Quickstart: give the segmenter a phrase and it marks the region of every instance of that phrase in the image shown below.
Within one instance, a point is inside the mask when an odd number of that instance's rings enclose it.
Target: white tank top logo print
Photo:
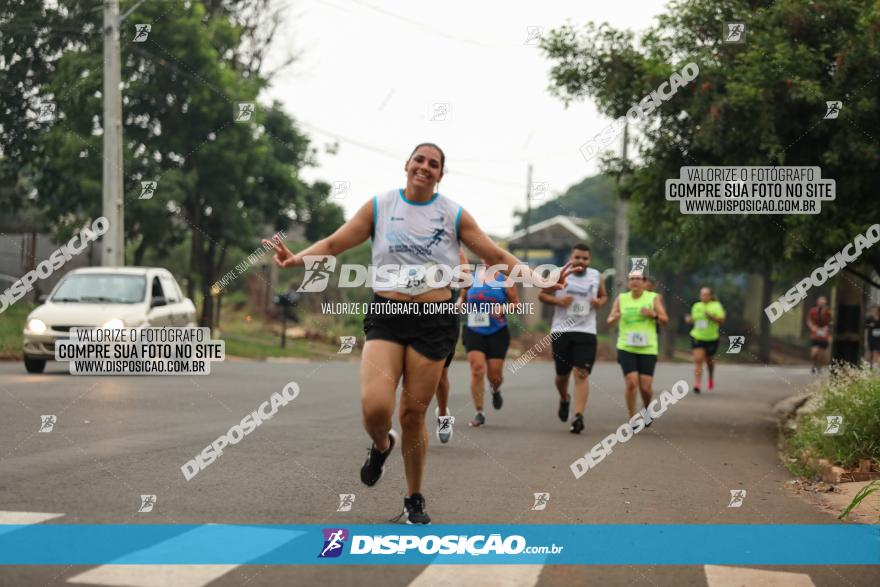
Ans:
[[[582,332],[596,334],[597,330],[596,311],[590,302],[598,296],[601,275],[597,269],[587,268],[582,274],[572,273],[566,279],[566,286],[562,289],[555,292],[554,297],[561,298],[571,294],[574,299],[569,307],[555,306],[552,322],[551,332]]]
[[[458,224],[460,219],[461,206],[439,193],[426,203],[416,203],[406,200],[401,190],[396,189],[377,196],[374,200],[374,230],[372,247],[373,279],[373,291],[397,291],[411,295],[416,295],[435,288],[448,286],[452,276],[450,270],[430,270],[435,266],[455,267],[459,262]],[[384,273],[377,268],[390,265],[401,267],[395,274]]]

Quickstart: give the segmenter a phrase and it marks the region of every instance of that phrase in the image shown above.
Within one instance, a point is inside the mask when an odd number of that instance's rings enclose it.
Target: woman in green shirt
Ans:
[[[705,361],[708,368],[708,391],[714,390],[714,356],[717,350],[719,337],[719,326],[725,321],[725,312],[721,304],[716,300],[709,287],[703,287],[700,291],[700,301],[693,304],[690,314],[685,317],[686,322],[694,325],[690,332],[693,357],[695,369],[695,381],[694,392],[700,394],[702,375],[702,366]]]
[[[656,324],[667,325],[668,318],[662,301],[658,294],[645,290],[646,281],[643,274],[633,272],[628,277],[629,291],[617,296],[606,323],[612,325],[620,321],[617,345],[618,361],[622,368],[625,380],[625,395],[630,418],[635,417],[637,401],[636,390],[640,392],[645,409],[650,404],[652,397],[652,382],[658,354],[658,337]],[[645,425],[650,425],[649,415]]]

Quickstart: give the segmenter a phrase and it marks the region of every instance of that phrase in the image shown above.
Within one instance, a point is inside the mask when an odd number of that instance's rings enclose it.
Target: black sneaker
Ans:
[[[574,434],[580,434],[585,428],[582,415],[577,414],[574,419],[572,423],[570,428],[570,432]]]
[[[503,399],[501,395],[500,390],[492,391],[492,400],[493,408],[497,410],[501,409],[503,404]]]
[[[404,498],[404,510],[401,515],[406,517],[406,524],[416,524],[427,525],[431,522],[429,515],[424,511],[425,507],[425,500],[421,493],[414,493],[412,496]]]
[[[701,392],[700,387],[694,387],[694,393],[696,394],[700,394]]]
[[[559,419],[563,422],[567,422],[569,416],[570,400],[560,400],[559,405],[558,415]]]
[[[471,427],[477,427],[481,426],[485,424],[485,415],[481,412],[477,412],[470,424]]]
[[[384,453],[378,451],[374,444],[369,450],[368,457],[362,467],[360,473],[362,482],[368,486],[373,486],[381,479],[384,473],[384,464],[387,458],[391,453],[396,443],[397,433],[392,429],[389,433],[389,439],[390,443],[389,447]]]

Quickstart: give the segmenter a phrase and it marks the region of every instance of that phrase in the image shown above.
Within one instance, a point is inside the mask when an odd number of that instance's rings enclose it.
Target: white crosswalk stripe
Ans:
[[[463,565],[433,564],[428,566],[410,583],[408,587],[457,587],[461,585],[479,585],[483,587],[534,587],[537,583],[544,565]]]
[[[240,566],[236,564],[218,565],[146,564],[133,564],[140,560],[147,560],[152,557],[159,558],[192,551],[201,543],[200,537],[207,535],[216,540],[217,527],[202,526],[141,550],[125,554],[112,563],[99,566],[69,578],[68,582],[111,586],[142,587],[164,587],[170,585],[177,587],[202,587]],[[301,532],[254,528],[249,530],[252,542],[237,545],[243,549],[242,557],[251,560],[275,549],[298,536]]]
[[[728,566],[704,565],[708,587],[815,587],[809,576],[805,574],[780,571],[775,571]]]
[[[52,519],[63,516],[65,514],[53,513],[31,512],[5,511],[0,511],[0,525],[15,524],[37,524]]]

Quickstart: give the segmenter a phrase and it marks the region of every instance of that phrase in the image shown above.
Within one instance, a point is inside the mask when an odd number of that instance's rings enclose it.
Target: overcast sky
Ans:
[[[419,142],[437,142],[447,154],[447,171],[439,190],[464,206],[487,232],[504,237],[513,230],[513,209],[525,207],[527,163],[534,164],[533,182],[546,182],[549,194],[559,194],[578,181],[597,172],[596,161],[587,163],[577,149],[611,121],[597,113],[592,102],[575,103],[567,109],[547,92],[550,64],[528,39],[537,30],[548,31],[568,20],[578,24],[592,20],[640,31],[651,25],[666,3],[660,0],[597,2],[548,1],[524,3],[450,0],[430,3],[371,0],[293,0],[286,12],[287,20],[276,36],[275,55],[299,51],[299,60],[275,78],[266,97],[279,100],[319,147],[338,139],[340,147],[336,155],[321,152],[319,166],[306,172],[305,179],[350,183],[349,193],[336,201],[344,207],[347,218],[374,194],[406,185],[403,165],[412,148]]]

